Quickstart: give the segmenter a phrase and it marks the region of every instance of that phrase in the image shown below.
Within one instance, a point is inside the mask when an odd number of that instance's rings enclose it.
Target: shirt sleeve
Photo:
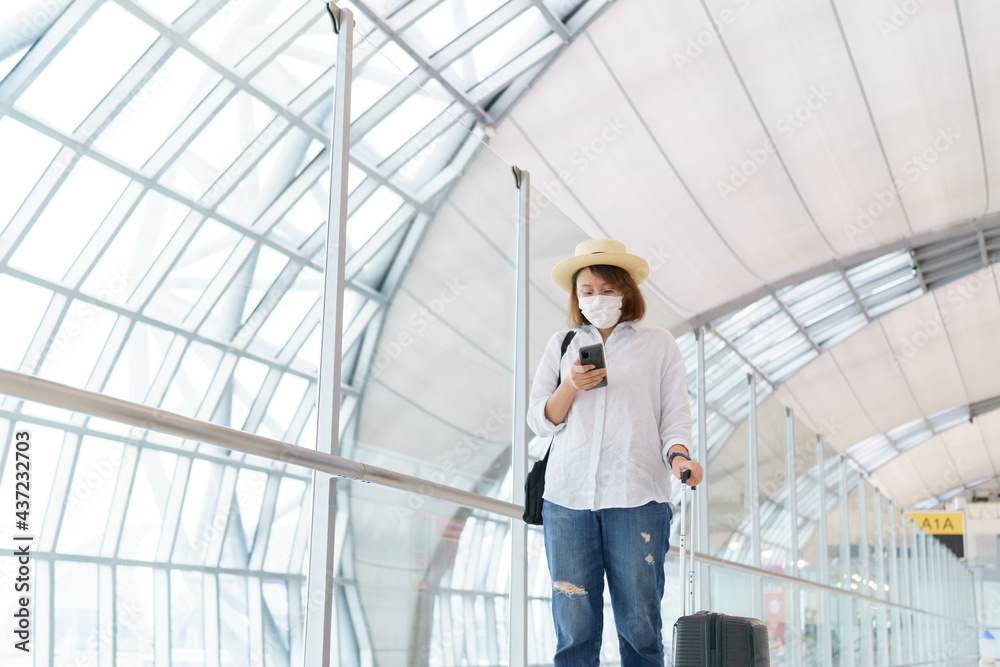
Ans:
[[[661,380],[659,428],[663,460],[667,462],[667,452],[674,445],[681,444],[691,451],[692,433],[692,420],[687,385],[686,370],[683,357],[679,347],[673,337],[667,331],[667,347],[665,367]]]
[[[558,425],[554,424],[545,417],[545,406],[549,397],[556,391],[559,370],[561,345],[568,330],[555,333],[548,343],[538,366],[531,388],[527,413],[527,424],[538,437],[551,437],[566,427],[565,420]]]

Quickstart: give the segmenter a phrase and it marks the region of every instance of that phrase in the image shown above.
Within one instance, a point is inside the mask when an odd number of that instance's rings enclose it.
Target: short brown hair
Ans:
[[[567,323],[574,328],[579,328],[586,324],[591,324],[582,313],[579,305],[577,293],[577,277],[584,268],[588,268],[596,275],[610,285],[623,296],[622,312],[619,322],[636,321],[641,320],[645,314],[646,306],[642,293],[634,280],[626,270],[616,266],[606,265],[593,265],[588,267],[582,267],[573,274],[567,314]]]

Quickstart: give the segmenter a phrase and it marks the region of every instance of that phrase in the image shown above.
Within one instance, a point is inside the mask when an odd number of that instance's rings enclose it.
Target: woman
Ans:
[[[569,294],[568,319],[576,332],[562,360],[559,349],[568,331],[559,331],[551,337],[535,375],[529,400],[528,424],[539,437],[555,436],[547,468],[542,509],[546,553],[553,586],[552,608],[557,640],[555,666],[598,665],[603,625],[603,583],[606,572],[623,666],[664,665],[660,610],[671,517],[668,469],[679,480],[682,470],[690,470],[689,485],[697,485],[704,475],[701,466],[690,459],[691,421],[683,357],[672,335],[664,329],[640,324],[646,306],[638,286],[648,275],[648,262],[626,252],[623,243],[608,238],[580,242],[574,255],[556,265],[551,278]],[[603,343],[606,369],[580,364],[580,347]],[[593,388],[606,377],[608,386]],[[556,386],[559,370],[563,381]]]

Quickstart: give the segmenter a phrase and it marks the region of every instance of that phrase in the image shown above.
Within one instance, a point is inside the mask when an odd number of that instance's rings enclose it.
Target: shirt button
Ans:
[[[603,409],[603,404],[599,404],[598,407],[599,409]]]
[[[601,434],[601,431],[599,430],[598,429],[597,434]]]

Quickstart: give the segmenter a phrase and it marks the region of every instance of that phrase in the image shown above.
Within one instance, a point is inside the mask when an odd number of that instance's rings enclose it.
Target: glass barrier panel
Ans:
[[[820,504],[819,467],[816,461],[816,435],[807,425],[793,415],[794,435],[794,462],[796,479],[799,544],[799,555],[798,570],[800,578],[820,582],[820,546],[819,523],[821,509]],[[830,497],[827,491],[826,501],[829,506]]]
[[[344,482],[340,497],[349,500],[348,516],[337,518],[348,522],[343,544],[342,574],[336,589],[342,664],[354,660],[358,650],[369,655],[374,665],[430,665],[505,664],[509,653],[509,606],[512,520],[427,497],[372,485]]]
[[[762,620],[768,630],[769,647],[771,660],[771,664],[792,666],[792,651],[791,642],[800,642],[798,627],[798,621],[791,618],[790,596],[798,594],[795,586],[779,581],[771,580],[764,578],[762,582],[764,616]]]
[[[747,485],[747,426],[745,418],[732,430],[721,424],[715,428],[725,429],[730,433],[711,455],[706,474],[708,505],[709,541],[711,555],[749,564],[751,550],[749,496]],[[710,424],[709,433],[713,432]]]
[[[823,651],[828,650],[824,639],[827,625],[829,621],[824,610],[824,596],[821,591],[803,585],[800,589],[800,619],[797,625],[793,626],[797,633],[796,640],[800,642],[802,660],[802,664],[807,667],[823,667]]]
[[[843,501],[840,476],[842,463],[839,456],[834,455],[826,459],[826,474],[828,505],[826,524],[827,530],[828,560],[830,577],[829,586],[845,587],[845,578],[849,579],[848,569],[843,562],[842,527],[842,505]]]
[[[790,574],[790,540],[791,530],[789,508],[790,487],[788,483],[788,468],[786,462],[786,409],[772,393],[757,406],[758,480],[758,500],[761,529],[761,562],[762,568],[783,574]]]
[[[80,413],[61,411],[59,421],[38,416],[39,406],[4,395],[1,399],[0,431],[5,435],[0,453],[0,492],[14,498],[17,433],[29,446],[32,506],[27,523],[32,539],[33,645],[58,664],[88,660],[93,664],[152,663],[157,655],[166,655],[171,665],[238,664],[289,664],[301,649],[303,568],[309,527],[307,503],[311,472],[269,459],[266,465],[254,465],[184,439],[121,425]],[[18,664],[8,642],[0,650],[2,664]],[[13,526],[0,532],[0,538],[11,543]],[[48,655],[48,637],[53,637],[52,656]]]
[[[353,385],[362,389],[355,436],[343,453],[357,460],[492,497],[511,499],[510,452],[513,407],[514,271],[518,193],[511,167],[473,135],[452,112],[454,100],[437,86],[420,87],[384,53],[356,33],[352,103],[352,194],[349,202],[347,275],[389,299],[382,309],[360,313],[373,319],[370,331],[357,330],[358,357]]]
[[[715,612],[744,617],[753,617],[752,592],[754,577],[750,574],[713,565],[709,568],[711,579],[711,610]]]

